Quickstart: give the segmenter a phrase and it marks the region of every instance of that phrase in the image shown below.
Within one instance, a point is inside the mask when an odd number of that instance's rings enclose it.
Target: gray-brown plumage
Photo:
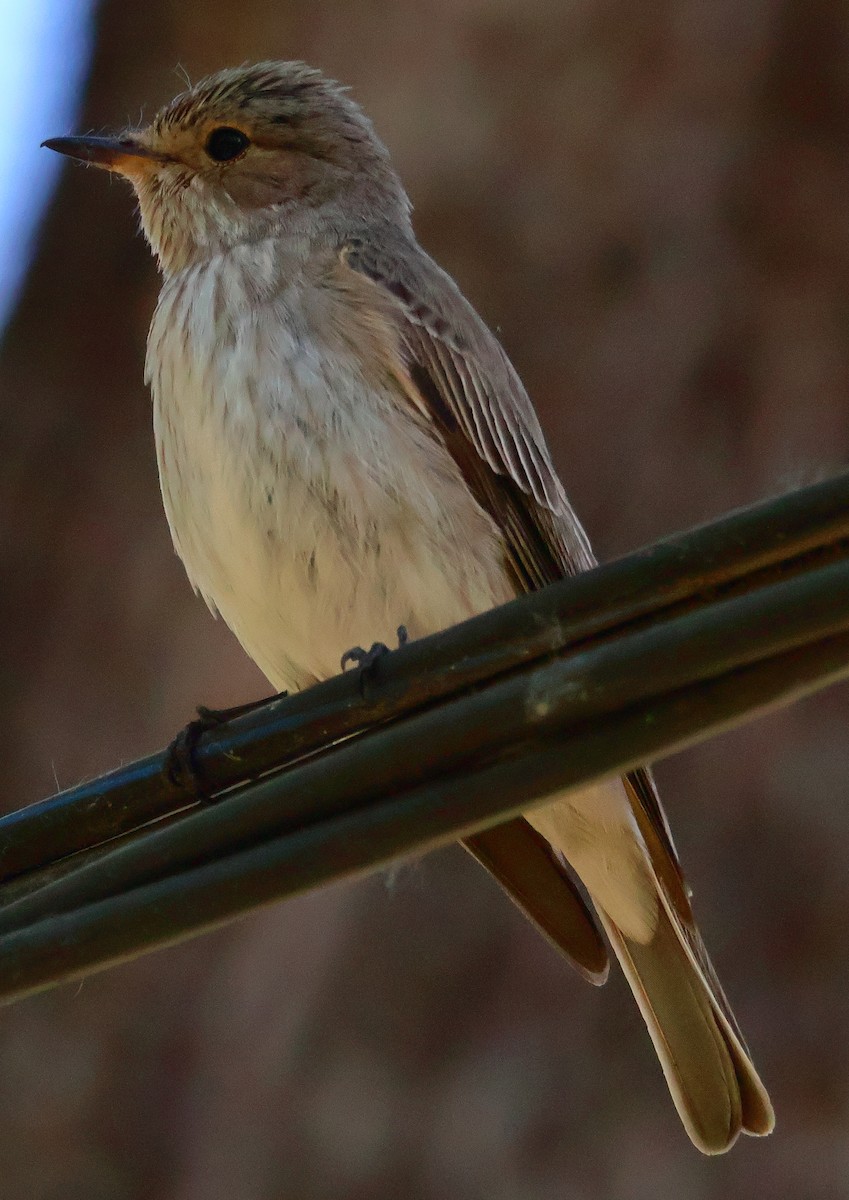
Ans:
[[[589,544],[566,498],[529,399],[502,348],[452,282],[416,243],[402,186],[368,120],[339,86],[301,63],[268,63],[212,75],[169,104],[148,128],[113,139],[56,139],[51,147],[123,173],[137,189],[143,227],[163,269],[163,287],[149,339],[148,364],[162,492],[174,541],[192,582],[278,688],[299,688],[333,673],[346,648],[390,637],[400,624],[419,637],[593,564]],[[548,801],[525,817],[468,839],[467,846],[549,938],[595,983],[607,977],[607,955],[589,911],[565,868],[567,861],[586,887],[642,1011],[683,1122],[695,1144],[709,1154],[727,1149],[741,1130],[762,1135],[773,1127],[772,1111],[696,930],[677,858],[650,774],[641,772]]]

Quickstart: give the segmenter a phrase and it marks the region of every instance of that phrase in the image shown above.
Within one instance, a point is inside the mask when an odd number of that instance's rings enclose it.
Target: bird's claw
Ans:
[[[361,693],[365,695],[365,686],[373,674],[376,666],[382,657],[390,652],[389,646],[382,642],[376,642],[367,650],[358,646],[347,650],[341,657],[341,669],[344,673],[350,663],[357,667],[359,674]],[[398,648],[404,646],[410,639],[405,625],[400,625],[397,631]]]
[[[219,716],[216,712],[199,706],[197,710],[198,717],[187,724],[172,741],[166,750],[162,773],[169,785],[183,794],[199,800],[209,800],[210,793],[202,778],[195,755],[199,740],[203,733],[222,722],[211,718]]]
[[[166,750],[162,773],[167,783],[181,793],[200,801],[212,800],[212,792],[203,779],[196,755],[197,746],[202,735],[234,718],[244,715],[268,703],[268,697],[225,709],[212,709],[201,705],[196,708],[197,718],[188,723],[173,740]]]
[[[341,668],[344,673],[349,664],[354,664],[362,671],[366,671],[373,667],[380,658],[389,652],[389,648],[383,642],[374,642],[368,651],[361,647],[354,647],[345,652],[341,659]]]

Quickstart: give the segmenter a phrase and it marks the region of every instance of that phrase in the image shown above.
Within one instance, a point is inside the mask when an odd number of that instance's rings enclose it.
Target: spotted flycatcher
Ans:
[[[564,494],[531,403],[505,352],[454,284],[415,241],[406,193],[368,119],[340,86],[302,63],[269,62],[212,75],[173,100],[147,127],[112,138],[58,138],[47,146],[128,177],[137,193],[143,226],[164,278],[149,337],[147,358],[162,495],[175,546],[195,587],[224,619],[276,689],[300,689],[334,674],[346,648],[392,638],[402,624],[413,638],[431,633],[594,564],[588,541]],[[707,1154],[727,1150],[740,1132],[769,1133],[773,1111],[704,949],[652,777],[642,770],[573,794],[551,798],[520,820],[479,835],[469,846],[529,915],[591,980],[603,982],[607,961],[589,911],[564,867],[567,862],[586,888],[641,1009],[686,1131]]]

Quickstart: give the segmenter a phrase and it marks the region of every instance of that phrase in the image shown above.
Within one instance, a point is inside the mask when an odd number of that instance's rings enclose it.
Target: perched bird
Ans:
[[[221,615],[276,689],[300,689],[337,672],[342,651],[380,639],[388,643],[402,624],[412,637],[429,634],[594,563],[589,543],[564,494],[529,398],[503,349],[449,277],[417,244],[405,190],[371,124],[342,87],[301,62],[267,62],[211,75],[171,101],[146,128],[110,137],[58,137],[46,146],[125,176],[136,189],[144,231],[157,257],[164,281],[149,335],[147,363],[162,493],[173,540],[193,585]],[[769,1133],[773,1111],[704,949],[652,777],[643,770],[550,802],[469,841],[469,848],[588,979],[603,983],[608,967],[603,944],[565,862],[583,882],[636,997],[685,1128],[698,1149],[713,1154],[730,1148],[739,1132]]]

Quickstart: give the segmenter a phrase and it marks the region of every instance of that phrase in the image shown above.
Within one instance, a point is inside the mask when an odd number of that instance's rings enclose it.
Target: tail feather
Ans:
[[[727,1151],[741,1132],[759,1135],[770,1133],[775,1122],[769,1098],[757,1074],[694,921],[689,896],[652,777],[645,770],[568,795],[526,814],[528,822],[566,859],[587,890],[644,1017],[680,1117],[693,1143],[707,1155]]]
[[[774,1123],[772,1105],[732,1020],[728,1019],[723,995],[717,995],[668,902],[661,903],[655,935],[647,945],[627,939],[603,911],[598,912],[646,1023],[679,1115],[693,1143],[705,1154],[717,1154],[729,1149],[741,1131],[758,1135],[770,1133]],[[708,961],[703,946],[700,954]]]

